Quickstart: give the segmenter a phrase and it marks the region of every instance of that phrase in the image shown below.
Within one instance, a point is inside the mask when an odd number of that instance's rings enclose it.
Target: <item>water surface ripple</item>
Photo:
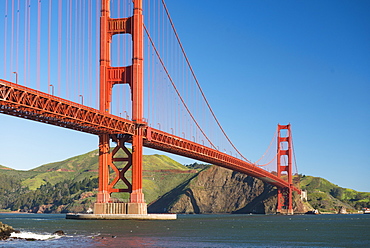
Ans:
[[[369,229],[370,225],[370,215],[297,215],[291,216],[269,215],[178,215],[178,220],[166,221],[157,220],[149,221],[113,220],[77,220],[65,219],[65,215],[51,214],[0,214],[0,221],[10,225],[24,233],[39,235],[51,236],[50,239],[38,241],[12,240],[0,241],[0,247],[144,247],[370,247]],[[59,238],[53,238],[52,233],[58,230],[63,230],[67,235]]]

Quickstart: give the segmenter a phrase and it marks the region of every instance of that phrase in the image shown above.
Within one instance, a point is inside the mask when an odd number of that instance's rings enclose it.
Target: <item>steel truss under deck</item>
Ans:
[[[0,79],[0,113],[36,121],[83,132],[98,135],[104,134],[115,135],[126,135],[133,136],[135,129],[135,125],[132,121],[116,116],[79,104],[35,90],[16,84],[6,81]],[[282,189],[286,188],[290,188],[294,191],[300,192],[300,190],[283,179],[252,164],[211,148],[204,146],[183,138],[146,126],[143,130],[143,143],[145,147],[151,148],[194,159],[226,168],[253,176]],[[133,142],[129,138],[125,142]]]

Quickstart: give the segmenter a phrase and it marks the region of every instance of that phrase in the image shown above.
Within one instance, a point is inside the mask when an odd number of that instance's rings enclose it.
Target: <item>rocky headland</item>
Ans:
[[[257,179],[219,167],[198,163],[183,165],[163,155],[145,155],[143,165],[143,188],[145,199],[149,206],[149,213],[251,213],[268,214],[276,212],[276,188]],[[20,171],[0,168],[0,211],[8,212],[33,213],[86,213],[93,209],[96,198],[98,187],[97,169],[98,165],[98,151],[91,152],[58,162],[44,165],[28,171]],[[294,178],[296,184],[300,179],[300,188],[307,192],[302,199],[294,192],[294,213],[302,213],[315,209],[322,213],[337,213],[344,207],[347,213],[356,213],[364,208],[370,208],[370,192],[360,192],[340,187],[322,178],[303,175]],[[121,193],[116,193],[112,196],[114,201],[128,201],[129,194]]]
[[[0,240],[4,240],[8,239],[11,235],[12,232],[17,232],[17,231],[13,229],[13,227],[6,224],[3,224],[1,221],[0,224]]]
[[[213,166],[201,172],[196,176],[188,180],[149,205],[148,211],[152,213],[193,213],[197,214],[214,213],[236,213],[243,214],[247,213],[264,214],[269,214],[276,213],[276,188],[258,179],[243,174],[219,167]],[[294,194],[294,201],[293,205],[295,213],[304,213],[310,210],[301,200],[297,194]]]

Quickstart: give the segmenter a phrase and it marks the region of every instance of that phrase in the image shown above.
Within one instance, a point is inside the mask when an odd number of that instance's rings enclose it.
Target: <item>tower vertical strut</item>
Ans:
[[[95,206],[95,214],[108,214],[112,213],[125,214],[147,214],[147,209],[142,188],[142,165],[143,143],[143,129],[146,125],[143,119],[143,19],[142,0],[133,0],[133,16],[125,18],[110,18],[110,0],[102,0],[101,5],[100,32],[100,111],[110,113],[111,109],[112,93],[112,89],[115,84],[128,84],[131,90],[132,110],[132,120],[135,124],[135,134],[131,136],[118,134],[99,134],[99,189]],[[111,67],[111,44],[113,34],[131,34],[133,44],[132,47],[132,65],[124,67]],[[113,203],[111,199],[111,192],[130,192],[130,203]],[[131,184],[124,174],[132,167]],[[114,188],[119,180],[123,181],[127,188]],[[126,141],[132,143],[132,151],[130,152],[125,146]],[[119,168],[114,162],[124,162],[127,164],[123,168]],[[126,156],[118,159],[116,155],[120,149]],[[110,183],[110,168],[115,172],[115,177]],[[111,152],[110,145],[111,138],[117,145]]]
[[[292,194],[293,190],[292,165],[292,159],[293,155],[292,150],[292,144],[291,125],[290,124],[286,125],[278,125],[277,146],[277,176],[280,178],[286,176],[289,186],[285,188],[277,188],[277,212],[281,213],[283,208],[286,214],[293,214],[293,205]],[[283,174],[282,172],[286,172],[288,174]]]

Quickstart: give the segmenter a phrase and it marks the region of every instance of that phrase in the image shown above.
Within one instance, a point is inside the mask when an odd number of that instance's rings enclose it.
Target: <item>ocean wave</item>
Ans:
[[[12,232],[10,238],[26,239],[43,240],[57,239],[61,237],[60,235],[52,234],[40,234],[29,232],[22,232],[18,233]]]

